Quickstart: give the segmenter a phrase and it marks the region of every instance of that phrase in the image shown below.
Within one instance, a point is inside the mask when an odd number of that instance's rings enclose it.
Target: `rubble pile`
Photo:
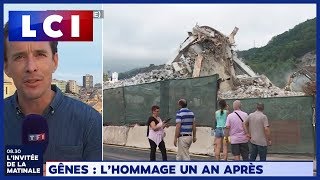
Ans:
[[[114,82],[108,81],[104,82],[104,89],[114,88],[118,87],[134,85],[148,83],[160,81],[168,79],[182,79],[186,78],[191,77],[190,75],[186,74],[182,74],[179,72],[174,71],[173,67],[170,65],[165,65],[164,68],[150,71],[152,72],[145,73],[141,73],[131,78],[117,81],[118,82]]]
[[[275,86],[272,83],[266,76],[257,74],[239,58],[233,49],[235,45],[234,37],[238,30],[237,26],[228,37],[213,28],[206,26],[200,26],[196,25],[191,32],[188,32],[188,36],[184,42],[180,45],[178,49],[163,68],[146,73],[139,74],[129,79],[122,80],[117,82],[104,82],[104,89],[140,84],[161,81],[167,79],[181,79],[193,77],[210,76],[208,75],[219,74],[219,86],[218,97],[225,99],[243,98],[266,97],[293,96],[301,96],[305,93],[286,91]]]
[[[314,64],[312,65],[310,65],[304,66],[296,72],[292,73],[285,88],[286,90],[295,91],[305,92],[308,95],[312,95],[312,96],[316,95],[316,65]]]
[[[287,91],[278,87],[274,86],[268,87],[257,85],[241,85],[241,86],[237,88],[238,89],[232,91],[232,90],[224,92],[219,91],[218,94],[218,98],[225,99],[232,99],[253,98],[257,98],[262,97],[260,98],[275,97],[294,96],[302,96],[306,95],[302,92],[299,92]]]
[[[224,35],[220,32],[210,27],[206,26],[200,26],[196,25],[189,34],[189,35],[186,39],[180,46],[173,56],[167,63],[172,65],[174,69],[182,74],[188,74],[192,77],[196,77],[207,76],[215,74],[219,74],[220,79],[230,79],[230,81],[225,81],[220,85],[224,91],[233,89],[234,85],[235,74],[235,70],[233,66],[234,58],[236,55],[232,48],[233,48],[234,44],[234,37],[238,30],[236,26],[232,33],[228,37]],[[247,67],[246,69],[250,71],[249,76],[253,71]],[[237,59],[240,63],[244,64]]]
[[[240,98],[238,99],[247,98],[255,98],[262,97],[260,98],[274,97],[295,96],[301,96],[305,95],[305,94],[301,92],[297,92],[289,91],[282,89],[273,85],[269,79],[264,75],[263,75],[256,77],[249,77],[246,75],[239,75],[238,74],[237,79],[239,85],[238,87],[237,85],[235,90],[223,91],[218,91],[218,98],[225,99],[233,99]]]

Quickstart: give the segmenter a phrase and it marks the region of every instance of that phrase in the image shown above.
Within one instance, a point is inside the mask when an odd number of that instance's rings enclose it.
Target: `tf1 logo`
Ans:
[[[45,133],[40,133],[42,134],[30,134],[28,135],[28,139],[29,143],[31,141],[44,141],[46,137],[45,138]]]
[[[9,11],[9,41],[93,41],[93,11],[63,11],[61,10],[57,11],[53,11]]]

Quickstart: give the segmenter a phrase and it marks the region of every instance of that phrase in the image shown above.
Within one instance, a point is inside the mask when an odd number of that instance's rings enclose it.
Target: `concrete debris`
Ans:
[[[300,92],[286,91],[286,90],[279,88],[275,86],[265,87],[267,86],[261,86],[257,84],[255,85],[242,85],[236,89],[237,90],[223,92],[219,91],[218,94],[218,98],[225,99],[233,99],[252,98],[260,98],[275,97],[294,96],[303,96],[306,94],[302,92]]]
[[[291,75],[285,88],[287,90],[299,92],[303,92],[309,95],[313,95],[312,96],[316,95],[316,66],[314,65],[308,65],[310,66],[305,66],[293,73]]]
[[[297,68],[298,70],[290,74],[287,84],[285,88],[287,90],[306,93],[308,95],[315,96],[316,94],[316,53],[314,52],[309,52],[296,60],[300,63],[297,64]]]
[[[235,27],[231,34],[228,36],[229,42],[231,44],[235,44],[234,36],[236,35],[239,29],[238,27]]]
[[[178,63],[179,62],[173,62],[172,65],[175,71],[179,72],[180,71],[183,69]]]
[[[192,70],[192,77],[196,77],[207,76],[215,74],[219,74],[219,77],[223,79],[229,79],[229,81],[222,81],[220,85],[221,90],[226,91],[231,90],[236,88],[237,84],[236,73],[236,69],[239,69],[240,74],[246,74],[252,77],[256,77],[257,75],[242,60],[237,58],[236,52],[232,49],[234,46],[234,37],[240,28],[235,27],[232,33],[228,37],[224,35],[220,32],[210,27],[206,26],[200,26],[196,25],[193,29],[193,31],[189,33],[189,37],[181,44],[178,50],[168,62],[167,64],[172,64],[176,67],[175,62],[180,62],[187,65],[183,66],[190,66]],[[181,72],[191,73],[189,71],[184,71],[180,68],[173,68]],[[183,60],[187,59],[187,62],[183,61]]]
[[[176,61],[179,61],[180,56],[181,58],[182,53],[186,48],[190,46],[190,44],[194,42],[197,38],[194,36],[189,36],[180,46],[179,48],[175,53],[173,58],[170,58],[170,61],[167,62],[167,65],[169,65]],[[177,54],[179,55],[176,55]]]
[[[247,74],[252,77],[256,77],[257,76],[255,72],[240,59],[239,59],[235,57],[234,56],[233,60],[238,66],[241,70]]]
[[[266,87],[268,88],[272,86],[273,86],[273,85],[269,79],[264,75],[259,76],[255,77],[250,77],[246,75],[238,75],[237,77],[236,75],[239,85],[243,85],[250,86],[250,85]]]
[[[104,82],[104,89],[154,82],[169,79],[181,79],[195,77],[207,76],[217,74],[219,75],[219,89],[218,94],[219,98],[229,99],[232,98],[272,97],[287,96],[301,96],[305,93],[286,91],[275,86],[265,75],[258,75],[248,66],[242,61],[244,60],[238,58],[236,52],[232,49],[235,45],[234,37],[240,28],[235,27],[231,34],[228,36],[223,35],[222,33],[208,26],[200,26],[196,25],[188,35],[189,35],[183,43],[179,47],[163,68],[146,73],[139,74],[131,78],[112,83],[108,82]]]
[[[117,81],[118,82],[110,82],[108,81],[104,82],[104,89],[116,88],[117,87],[127,86],[141,84],[155,82],[164,80],[169,79],[182,79],[191,77],[191,75],[184,72],[187,69],[181,69],[181,71],[175,71],[172,65],[165,65],[164,68],[156,70],[152,70],[151,72],[145,73],[141,73],[131,78]],[[183,65],[178,63],[177,63],[179,67]]]
[[[264,75],[259,76],[255,77],[250,77],[247,75],[238,75],[237,78],[239,85],[240,86],[237,86],[235,90],[223,91],[218,91],[218,98],[225,99],[232,99],[253,98],[262,98],[273,97],[294,96],[303,96],[306,94],[302,92],[297,92],[289,91],[282,89],[273,85],[269,79]]]
[[[193,76],[191,77],[199,77],[200,75],[201,66],[203,58],[203,56],[199,54],[198,54],[197,58],[196,58],[194,67]]]

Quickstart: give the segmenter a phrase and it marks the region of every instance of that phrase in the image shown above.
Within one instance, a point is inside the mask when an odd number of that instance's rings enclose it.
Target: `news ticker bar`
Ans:
[[[313,161],[308,162],[46,162],[46,176],[95,176],[124,177],[141,177],[154,176],[163,177],[167,176],[174,177],[196,177],[225,176],[223,177],[232,176],[309,176],[313,176]]]

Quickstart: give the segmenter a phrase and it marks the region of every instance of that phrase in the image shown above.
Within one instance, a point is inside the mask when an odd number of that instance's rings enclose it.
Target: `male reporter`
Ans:
[[[5,145],[22,145],[21,137],[23,120],[26,115],[33,114],[41,115],[46,119],[49,130],[49,139],[48,146],[44,155],[44,161],[93,161],[102,159],[102,118],[100,114],[91,107],[81,102],[63,95],[60,89],[55,86],[51,86],[52,76],[58,65],[58,57],[57,48],[58,42],[47,42],[43,41],[35,42],[28,41],[24,42],[13,42],[8,40],[8,22],[4,28],[4,65],[5,73],[12,78],[17,89],[14,95],[4,100],[4,117]]]

